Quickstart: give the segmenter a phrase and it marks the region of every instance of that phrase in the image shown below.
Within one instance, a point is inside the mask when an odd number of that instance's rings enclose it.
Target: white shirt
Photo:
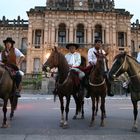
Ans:
[[[96,65],[97,59],[96,55],[94,54],[97,53],[97,50],[93,47],[94,48],[90,48],[88,51],[88,62],[89,62],[94,65]],[[100,53],[102,51],[103,54],[105,54],[105,51],[103,50],[99,50]],[[94,53],[94,52],[95,52],[96,53]]]
[[[137,60],[140,64],[140,51],[137,55]]]
[[[73,65],[71,66],[74,67],[80,66],[81,62],[81,57],[80,53],[76,52],[72,53],[67,53],[65,56],[66,59],[69,65]]]
[[[24,57],[23,53],[18,49],[16,48],[14,49],[15,53],[15,54],[17,58],[22,57]],[[0,63],[2,60],[2,54],[0,52]]]

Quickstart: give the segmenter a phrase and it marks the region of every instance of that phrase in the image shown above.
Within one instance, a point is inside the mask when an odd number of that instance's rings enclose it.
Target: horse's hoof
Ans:
[[[132,132],[137,132],[138,130],[138,128],[136,127],[132,127]]]
[[[85,119],[85,117],[83,116],[81,116],[81,119]]]
[[[12,120],[14,116],[13,114],[11,115],[10,116],[10,120]]]
[[[64,124],[63,127],[63,129],[65,129],[69,128],[69,125],[68,124]]]
[[[77,118],[76,114],[74,117],[73,115],[73,119],[76,120]]]
[[[9,127],[8,124],[2,124],[1,128],[8,128]]]

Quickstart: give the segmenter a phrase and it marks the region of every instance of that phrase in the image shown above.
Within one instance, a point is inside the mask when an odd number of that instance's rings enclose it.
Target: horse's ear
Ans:
[[[127,53],[128,52],[124,51],[124,55],[127,55]]]
[[[54,51],[58,52],[57,48],[58,47],[54,46]]]

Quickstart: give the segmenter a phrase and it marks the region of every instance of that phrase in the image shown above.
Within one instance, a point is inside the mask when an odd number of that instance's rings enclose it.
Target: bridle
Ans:
[[[120,70],[125,68],[126,59],[126,55],[124,61],[122,64],[119,68],[114,74],[113,77],[117,77],[116,76]],[[130,76],[129,77],[130,80],[132,78],[135,77],[140,74],[140,70],[137,74]],[[114,61],[114,63],[115,63],[115,62]],[[112,65],[112,67],[113,67],[113,66]]]
[[[125,65],[124,65],[126,62],[126,55],[124,61],[122,64],[114,74],[113,77],[117,77],[116,76],[121,69],[124,69]],[[116,61],[113,63],[112,68],[113,66],[114,65]]]

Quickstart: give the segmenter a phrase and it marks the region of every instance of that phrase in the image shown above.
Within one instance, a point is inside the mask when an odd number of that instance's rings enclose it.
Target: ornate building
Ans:
[[[114,0],[47,0],[46,6],[42,7],[37,7],[30,9],[27,13],[29,18],[28,23],[28,27],[24,27],[20,20],[21,24],[15,24],[17,26],[9,31],[8,25],[6,27],[2,27],[6,25],[1,24],[4,20],[0,21],[0,44],[4,37],[9,35],[9,32],[13,32],[10,35],[14,38],[17,43],[16,46],[23,46],[22,40],[27,40],[26,71],[27,73],[36,72],[41,70],[42,65],[46,60],[53,47],[56,46],[64,53],[66,53],[65,45],[72,42],[76,43],[80,45],[80,49],[78,50],[82,55],[86,57],[88,48],[93,47],[95,38],[102,38],[103,42],[104,49],[109,49],[109,53],[108,57],[109,61],[109,65],[111,65],[114,56],[121,51],[126,51],[130,54],[135,56],[140,46],[140,25],[138,19],[135,24],[130,21],[133,15],[124,9],[116,9],[115,6]]]

